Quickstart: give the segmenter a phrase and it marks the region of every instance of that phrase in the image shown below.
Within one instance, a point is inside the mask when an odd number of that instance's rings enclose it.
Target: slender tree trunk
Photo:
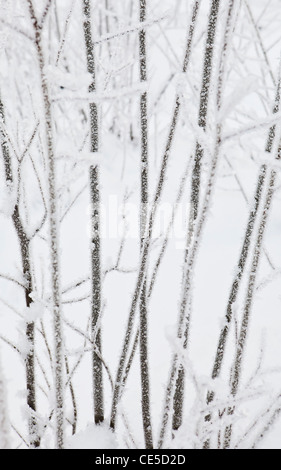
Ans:
[[[212,0],[211,9],[210,11],[207,35],[204,62],[200,99],[198,124],[204,131],[206,130],[209,98],[210,93],[211,81],[213,66],[213,56],[218,18],[219,14],[220,0]],[[192,176],[191,201],[192,215],[193,220],[197,219],[199,204],[201,180],[201,163],[204,153],[203,148],[197,140],[196,146],[194,164]]]
[[[220,152],[220,135],[218,134],[215,148],[208,179],[207,186],[203,201],[202,208],[195,230],[191,246],[189,251],[185,269],[184,281],[182,287],[182,294],[179,319],[178,324],[178,337],[182,338],[185,325],[189,326],[189,320],[186,311],[190,294],[195,264],[199,248],[202,235],[206,222],[214,191],[215,183]],[[168,425],[170,417],[171,403],[174,397],[175,385],[181,361],[181,359],[177,351],[173,356],[171,369],[166,390],[163,414],[160,432],[158,447],[162,449],[165,439]]]
[[[212,69],[213,54],[216,30],[218,18],[219,6],[219,2],[213,1],[211,7],[205,53],[203,73],[203,78],[200,99],[199,119],[198,124],[204,131],[206,130],[210,90]],[[203,156],[203,149],[197,141],[196,146],[195,160],[192,177],[191,206],[187,242],[187,247],[185,255],[185,265],[188,257],[188,252],[194,232],[195,223],[198,213],[200,188],[201,184],[201,160]],[[178,430],[182,423],[183,413],[185,374],[184,367],[180,363],[175,389],[175,393],[173,399],[173,410],[174,408],[172,427],[174,431]],[[232,18],[233,6],[233,1],[231,0],[229,10],[224,39],[224,48],[227,48],[228,44]],[[217,98],[217,108],[220,109],[221,103],[220,89],[222,85],[223,69],[223,62],[225,55],[221,59],[218,83]],[[190,319],[188,315],[184,332],[179,332],[181,340],[183,336],[183,349],[187,349]],[[218,129],[218,135],[222,131]],[[187,307],[183,305],[184,310]],[[192,308],[190,304],[189,310]]]
[[[2,153],[4,161],[5,175],[6,183],[9,190],[13,189],[12,188],[13,182],[13,173],[10,156],[9,148],[6,136],[2,129],[2,126],[0,126],[0,140]],[[5,115],[3,103],[0,94],[0,115],[1,123],[5,125]]]
[[[71,397],[72,404],[73,410],[73,419],[71,423],[72,427],[72,435],[74,435],[76,434],[77,422],[78,414],[76,398],[73,386],[72,380],[69,380],[69,389]],[[69,364],[67,356],[65,356],[65,363],[67,376],[69,377],[70,370],[69,369]]]
[[[194,220],[192,229],[188,236],[188,243],[185,255],[184,272],[182,286],[182,295],[180,307],[180,312],[178,324],[178,338],[183,340],[183,353],[187,346],[190,318],[190,312],[186,313],[187,308],[190,303],[192,279],[193,274],[200,241],[206,221],[213,195],[218,164],[220,154],[222,125],[218,120],[216,128],[216,143],[201,211],[196,224]],[[178,353],[175,353],[173,357],[172,366],[166,391],[165,403],[159,441],[159,448],[163,446],[169,420],[171,404],[172,398],[174,413],[172,425],[176,427],[180,425],[182,421],[183,391],[184,383],[184,374],[182,365]],[[223,45],[219,68],[216,98],[216,102],[218,113],[221,108],[223,85],[224,81],[226,57],[232,31],[232,22],[235,0],[229,0],[229,7],[224,36]]]
[[[183,418],[184,393],[185,389],[185,371],[184,366],[180,363],[176,381],[174,397],[173,398],[173,412],[172,427],[173,431],[177,431],[181,427]],[[188,339],[188,335],[189,323],[185,330],[185,336],[183,346],[185,350],[187,347]]]
[[[241,251],[238,262],[235,276],[230,290],[230,294],[228,299],[225,318],[220,334],[212,372],[212,379],[217,379],[220,374],[225,353],[226,343],[233,315],[233,306],[235,303],[239,293],[243,276],[248,258],[253,233],[261,201],[266,180],[267,172],[267,167],[264,163],[260,168],[257,181],[256,188],[246,228]],[[271,154],[275,138],[276,126],[272,126],[269,131],[266,147],[266,153]],[[280,106],[280,99],[281,79],[279,75],[275,98],[275,103],[273,109],[273,114],[278,113]],[[211,389],[207,394],[207,404],[210,404],[214,398],[214,393]],[[208,415],[206,420],[210,420],[210,416]]]
[[[183,72],[185,73],[188,64],[195,24],[199,10],[199,6],[200,2],[197,0],[195,0],[193,5],[192,14],[192,18],[189,32],[188,37],[188,41],[184,63],[183,68]],[[152,277],[149,286],[147,294],[148,300],[150,299],[155,282],[165,251],[167,247],[168,237],[168,233],[170,230],[172,222],[175,219],[172,216],[172,220],[161,249],[160,254],[156,262],[154,267]],[[169,139],[168,143],[171,144],[173,137],[176,127],[177,120],[180,103],[177,97],[176,104],[176,113],[172,122],[172,127],[170,132]],[[126,381],[134,355],[136,350],[135,345],[138,341],[139,335],[139,330],[138,330],[135,337],[134,344],[132,348],[132,352],[126,368],[127,373],[125,374],[123,382],[127,382]],[[189,166],[188,164],[180,186],[176,204],[179,203],[182,196]]]
[[[91,250],[92,272],[92,336],[96,338],[92,358],[93,387],[94,405],[94,418],[96,424],[104,421],[103,375],[102,370],[102,362],[99,356],[101,353],[101,331],[99,323],[101,312],[101,254],[100,231],[100,194],[99,169],[97,165],[90,168],[90,192],[92,208],[92,229]],[[89,89],[89,93],[96,91],[95,55],[91,29],[92,25],[90,0],[83,0],[83,6],[84,20],[83,25],[85,42],[87,59],[87,68],[92,77],[92,83]],[[90,128],[91,152],[96,153],[99,149],[99,140],[98,109],[96,103],[90,103]],[[96,335],[96,328],[100,329]],[[98,351],[99,355],[95,353],[95,349]]]
[[[249,327],[249,323],[256,286],[256,279],[260,261],[260,258],[265,231],[273,198],[276,178],[276,171],[272,170],[270,174],[265,197],[265,201],[262,210],[262,216],[258,228],[257,237],[255,242],[254,253],[252,259],[245,302],[242,323],[239,336],[238,341],[231,380],[231,394],[234,398],[237,393],[241,375],[241,370],[243,358]],[[230,448],[232,432],[232,424],[226,427],[224,439],[224,449]],[[228,415],[232,415],[234,412],[234,408],[228,408]],[[281,153],[281,147],[279,147],[277,159],[280,159]]]
[[[126,360],[128,355],[131,339],[133,332],[133,327],[137,305],[147,268],[148,256],[151,240],[155,213],[161,197],[164,185],[167,169],[178,121],[181,105],[180,96],[177,94],[171,123],[164,153],[162,160],[161,168],[151,211],[148,218],[148,228],[145,240],[144,240],[139,271],[136,285],[131,304],[129,316],[120,359],[118,365],[112,403],[110,427],[115,430],[116,424],[117,410],[119,401],[122,394],[123,386],[124,371],[126,367]],[[186,73],[189,63],[195,26],[200,3],[200,0],[196,0],[194,4],[192,20],[191,24],[189,28],[182,72]]]
[[[62,332],[61,309],[60,271],[59,252],[59,239],[58,228],[57,205],[57,195],[56,170],[53,139],[52,112],[49,94],[48,82],[45,73],[45,62],[42,44],[42,24],[39,23],[34,10],[32,0],[27,0],[31,19],[34,28],[35,36],[35,43],[40,71],[41,85],[44,109],[44,117],[46,148],[47,153],[48,175],[49,219],[50,249],[51,273],[51,287],[52,309],[54,328],[55,358],[55,397],[56,403],[55,407],[56,421],[56,446],[61,450],[64,446],[64,369],[63,362],[64,358]]]
[[[147,281],[145,272],[145,276],[140,296],[140,363],[141,381],[142,403],[142,413],[145,444],[147,449],[153,449],[152,427],[150,405],[150,387],[147,345],[148,339],[147,296]],[[141,218],[140,223],[141,245],[141,250],[143,247],[143,241],[146,234],[148,194],[148,127],[147,104],[147,91],[141,94],[140,103],[141,129]],[[140,82],[146,83],[147,79],[147,64],[146,41],[146,34],[145,30],[141,30],[139,34]],[[146,0],[140,0],[140,22],[146,21]]]
[[[28,405],[30,411],[29,422],[29,441],[31,447],[39,447],[40,443],[40,439],[38,435],[38,431],[36,415],[36,392],[35,369],[35,354],[34,349],[35,345],[34,328],[35,330],[34,322],[29,322],[26,326],[26,338],[29,346],[27,355],[25,360],[26,372],[27,406]],[[23,272],[23,276],[25,281],[25,299],[26,307],[29,308],[33,301],[31,295],[33,290],[32,281],[32,276],[30,258],[30,241],[23,227],[19,211],[19,206],[17,201],[12,215],[12,219],[17,236],[20,248]],[[12,191],[13,179],[13,173],[10,156],[9,148],[3,131],[1,129],[1,145],[4,161],[6,182],[8,191]],[[3,104],[0,97],[0,118],[3,123],[5,122],[5,117]]]
[[[26,366],[27,399],[27,403],[30,410],[29,425],[30,443],[31,447],[39,447],[40,443],[36,417],[36,399],[35,366],[35,353],[34,349],[35,345],[35,326],[33,321],[26,324],[26,336],[29,346],[28,353],[25,360]],[[31,296],[33,290],[30,260],[30,241],[25,232],[20,217],[18,204],[16,205],[12,217],[19,241],[22,261],[24,280],[25,278],[25,301],[28,309],[33,303]]]

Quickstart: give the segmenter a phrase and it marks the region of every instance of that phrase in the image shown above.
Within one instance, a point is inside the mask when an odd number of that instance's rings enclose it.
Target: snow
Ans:
[[[26,402],[26,360],[32,350],[26,336],[26,323],[35,322],[36,417],[42,434],[41,448],[56,447],[55,339],[53,321],[51,272],[61,301],[62,339],[67,366],[62,355],[65,447],[79,449],[144,448],[141,402],[140,360],[138,347],[118,411],[115,435],[109,428],[112,392],[140,263],[140,175],[141,171],[140,94],[148,93],[149,212],[150,212],[178,94],[181,104],[160,201],[154,222],[147,273],[149,286],[173,212],[183,175],[190,162],[174,222],[169,233],[165,250],[148,303],[148,344],[153,442],[158,443],[166,389],[173,355],[177,354],[185,368],[186,380],[183,424],[172,440],[170,431],[166,433],[165,447],[174,449],[201,448],[210,434],[212,447],[217,447],[217,438],[229,423],[233,424],[233,448],[280,448],[281,415],[275,412],[281,407],[280,392],[281,357],[280,284],[281,261],[280,240],[280,162],[276,157],[280,134],[280,112],[272,114],[275,90],[256,32],[244,6],[238,8],[232,44],[227,54],[226,80],[221,111],[216,108],[216,81],[228,2],[221,1],[222,11],[218,26],[206,130],[197,125],[208,15],[211,2],[207,0],[201,2],[187,74],[182,72],[182,61],[186,44],[187,22],[194,2],[147,2],[147,83],[139,83],[138,2],[108,2],[110,13],[106,18],[104,8],[99,9],[92,28],[96,55],[96,92],[88,93],[93,78],[87,71],[82,22],[81,2],[54,2],[43,29],[42,40],[52,113],[52,130],[56,179],[53,197],[57,204],[53,230],[57,231],[57,258],[61,271],[59,276],[50,255],[48,165],[41,84],[35,48],[26,34],[33,35],[32,26],[22,2],[18,2],[14,10],[0,0],[0,20],[8,21],[14,28],[0,24],[0,96],[3,101],[14,180],[13,190],[6,185],[2,153],[0,148],[0,332],[3,372],[0,376],[0,420],[7,420],[11,448],[26,446],[9,424],[9,420],[28,442],[28,422],[31,415]],[[248,280],[253,266],[253,242],[250,247],[238,296],[232,306],[232,317],[220,375],[213,381],[211,377],[219,336],[224,323],[231,284],[239,272],[238,261],[250,212],[255,206],[254,196],[260,168],[263,164],[276,171],[277,179],[260,261],[238,391],[232,396],[229,388],[245,304]],[[98,165],[100,176],[102,305],[101,318],[105,424],[94,425],[92,377],[91,286],[91,254],[99,245],[91,240],[92,212],[89,190],[89,168]],[[195,226],[200,239],[192,239],[187,263],[185,254],[190,208],[190,179],[196,142],[204,149],[200,215],[214,151],[218,121],[223,127],[214,187],[202,230]],[[267,9],[264,0],[249,0],[275,79],[279,68],[281,11],[279,0],[272,0]],[[29,250],[32,276],[32,303],[27,309],[24,288],[19,285],[24,279],[19,241],[11,219],[18,198],[24,233],[30,240]],[[179,336],[178,316],[187,291],[191,315],[187,349],[183,349],[183,338]],[[99,152],[90,152],[89,105],[92,101],[98,104]],[[272,153],[265,152],[268,128],[276,124],[276,137]],[[38,121],[40,125],[22,163],[18,161]],[[139,310],[137,305],[131,336],[132,343],[138,328]],[[257,236],[264,198],[253,231],[253,241]],[[206,397],[211,390],[215,399],[207,405]],[[4,388],[5,411],[1,407],[1,393]],[[62,37],[67,16],[69,20],[66,36]],[[63,44],[59,63],[55,66],[58,51]],[[230,406],[236,407],[233,415],[226,413]],[[186,293],[182,285],[183,278],[188,280]],[[42,14],[41,6],[34,1],[38,14]],[[210,425],[204,418],[211,413]],[[99,17],[105,21],[99,29]]]
[[[50,84],[59,87],[64,88],[71,91],[78,91],[82,89],[86,90],[90,85],[92,81],[91,74],[87,73],[77,75],[69,73],[64,70],[49,64],[45,67],[44,71]]]
[[[40,301],[33,301],[30,306],[25,309],[23,313],[25,319],[27,323],[32,322],[34,322],[43,318],[45,307]]]
[[[6,388],[2,371],[2,366],[0,363],[0,449],[8,449],[10,446],[9,426],[8,421],[7,403],[6,392]]]
[[[15,191],[7,191],[7,194],[5,194],[2,196],[0,208],[0,213],[3,214],[6,218],[10,218],[12,215],[13,214],[16,202],[16,196]]]
[[[79,432],[67,440],[66,449],[117,449],[118,445],[115,437],[112,431],[109,427],[107,423],[104,423],[99,425],[89,424],[85,430]]]

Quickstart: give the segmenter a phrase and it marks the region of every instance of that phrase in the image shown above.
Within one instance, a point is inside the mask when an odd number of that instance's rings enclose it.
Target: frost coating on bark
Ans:
[[[198,125],[206,130],[211,81],[213,54],[219,8],[219,2],[213,0],[210,11],[204,62],[202,84],[200,96],[199,114]],[[195,160],[192,177],[191,205],[190,216],[187,240],[187,246],[185,254],[185,264],[188,257],[188,251],[191,244],[197,216],[198,212],[199,202],[201,164],[201,160],[203,156],[203,149],[198,141],[196,145]],[[173,401],[173,409],[174,409],[172,426],[173,430],[178,430],[182,423],[185,376],[185,372],[183,367],[180,363],[179,367]],[[187,305],[191,303],[191,295],[187,298],[183,291],[180,311],[181,318],[186,317],[185,323],[180,326],[178,333],[178,338],[182,341],[183,349],[187,349],[190,318],[190,313],[191,305],[189,305],[189,313],[185,313],[187,309]],[[224,70],[220,70],[218,79],[217,106],[220,110],[221,83]],[[225,48],[228,44],[229,22],[228,21],[224,41]],[[229,10],[232,14],[233,1]],[[224,56],[219,63],[224,64]],[[184,276],[183,278],[183,286],[184,284]],[[221,129],[218,129],[219,134]]]
[[[147,343],[148,341],[147,292],[146,272],[140,296],[140,359],[141,381],[142,403],[142,409],[143,425],[145,441],[145,445],[147,449],[153,449],[153,442],[151,416],[150,405],[150,387]],[[141,179],[141,213],[140,224],[141,248],[143,245],[143,240],[146,234],[147,212],[146,210],[148,201],[148,125],[147,102],[147,92],[141,93],[140,102],[141,132],[141,163],[140,167]],[[144,84],[147,80],[147,64],[146,41],[146,30],[141,30],[139,34],[139,51],[140,73],[140,81]],[[140,22],[143,23],[146,19],[146,0],[140,0]]]
[[[61,310],[60,268],[59,255],[59,240],[58,227],[57,204],[57,194],[56,171],[53,137],[52,114],[47,77],[45,73],[45,61],[42,43],[42,24],[44,23],[39,24],[34,10],[32,1],[28,0],[29,11],[35,34],[35,43],[39,65],[44,112],[45,139],[47,158],[47,173],[48,195],[50,253],[51,273],[51,308],[53,316],[54,328],[55,358],[55,404],[56,426],[56,447],[62,449],[64,446],[64,374],[63,360],[64,356],[63,349]]]
[[[205,132],[207,123],[208,108],[212,74],[213,68],[213,56],[215,44],[216,32],[219,13],[220,0],[212,0],[211,8],[209,18],[204,61],[202,81],[200,96],[198,124]],[[204,153],[201,143],[197,141],[196,145],[194,165],[192,177],[192,186],[191,199],[193,218],[196,219],[198,213],[200,192],[201,180],[201,163]]]
[[[256,285],[256,279],[260,262],[260,257],[262,249],[264,236],[266,228],[274,193],[275,182],[277,177],[275,170],[272,170],[269,176],[264,202],[261,219],[258,228],[251,265],[249,277],[242,321],[232,372],[231,379],[231,393],[234,398],[237,393],[241,376],[242,363],[248,334],[250,318]],[[231,424],[225,428],[224,445],[225,449],[230,448],[232,433],[232,426]],[[234,412],[234,408],[228,408],[228,415],[232,415]],[[279,148],[278,150],[278,160],[279,158]]]
[[[260,168],[253,200],[252,206],[250,211],[240,255],[237,265],[237,269],[231,288],[228,300],[224,324],[221,330],[216,354],[211,378],[216,379],[220,374],[225,351],[226,343],[233,314],[233,306],[237,298],[240,289],[241,283],[249,253],[253,233],[260,206],[267,175],[267,167],[264,163]],[[266,145],[266,152],[270,155],[272,151],[275,138],[276,125],[270,128]],[[273,109],[273,115],[279,111],[280,103],[280,95],[281,81],[279,76],[275,97],[275,101]],[[214,393],[209,390],[207,398],[207,404],[214,400]]]
[[[192,290],[192,279],[201,239],[206,222],[215,187],[215,184],[220,153],[222,125],[218,122],[216,128],[216,143],[209,173],[201,211],[198,216],[194,212],[194,206],[191,204],[189,231],[187,239],[187,248],[185,254],[180,310],[178,324],[178,338],[182,343],[183,352],[187,347],[190,319],[190,306]],[[175,431],[180,427],[182,420],[184,389],[184,381],[185,373],[177,353],[175,353],[166,391],[165,403],[159,441],[159,447],[163,446],[171,411],[171,404],[172,398],[174,411],[172,427]],[[231,37],[234,13],[234,6],[235,0],[230,0],[228,12],[223,39],[223,44],[217,80],[216,100],[217,110],[220,110],[222,102],[222,95],[225,70],[225,62],[227,58],[227,52]],[[209,22],[209,28],[213,28],[212,33],[208,32],[214,42],[215,36],[216,22],[218,18],[219,3],[214,1],[212,4]],[[207,119],[208,101],[208,92],[207,99],[203,108],[205,117]],[[206,53],[206,57],[208,54],[208,49],[210,46],[207,40]],[[205,66],[207,59],[205,56]]]
[[[29,418],[28,422],[29,434],[29,442],[31,447],[37,447],[41,444],[39,439],[36,415],[36,393],[35,370],[35,326],[33,321],[26,324],[26,338],[28,345],[28,352],[25,359],[26,376],[27,403],[29,410]],[[32,305],[33,301],[31,294],[33,290],[31,266],[30,253],[30,239],[27,235],[22,222],[19,209],[19,200],[17,200],[12,215],[12,220],[18,239],[20,249],[22,265],[23,275],[25,282],[24,290],[26,307],[28,308]],[[5,174],[7,189],[10,193],[13,189],[13,185],[14,181],[12,165],[9,147],[5,134],[0,125],[0,140],[5,169]],[[0,94],[0,117],[1,123],[5,124],[5,115],[3,103]]]
[[[111,417],[110,426],[115,430],[118,404],[122,394],[124,373],[126,367],[126,363],[132,335],[137,305],[144,279],[144,275],[147,269],[149,251],[151,242],[155,214],[162,194],[169,160],[177,126],[180,112],[181,104],[180,96],[176,95],[175,104],[164,153],[162,160],[159,178],[157,184],[151,211],[148,216],[147,231],[143,244],[141,258],[135,290],[132,299],[129,316],[120,359],[117,371],[111,410]],[[200,1],[195,1],[193,10],[192,19],[188,29],[187,40],[183,64],[182,72],[186,74],[190,59],[193,40],[194,32]]]
[[[100,358],[101,350],[101,331],[100,327],[101,307],[101,251],[100,228],[100,188],[99,167],[96,165],[90,167],[90,193],[92,209],[91,220],[92,225],[91,246],[92,286],[92,302],[91,306],[92,312],[92,318],[91,325],[92,337],[95,338],[95,347],[99,353],[99,356],[93,349],[92,358],[93,388],[94,406],[94,417],[96,425],[104,421],[104,406],[102,362]],[[83,0],[83,9],[84,19],[83,23],[84,37],[86,50],[87,66],[88,71],[92,78],[92,82],[89,88],[89,92],[92,93],[96,91],[95,54],[91,28],[92,28],[91,9],[90,0]],[[90,130],[91,152],[96,154],[99,149],[99,136],[98,113],[98,108],[96,103],[90,103]],[[96,328],[100,330],[96,333]]]

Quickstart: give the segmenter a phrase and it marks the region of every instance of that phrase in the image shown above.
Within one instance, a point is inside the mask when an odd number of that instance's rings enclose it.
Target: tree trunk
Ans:
[[[221,329],[215,358],[212,373],[212,379],[215,379],[219,377],[225,352],[227,338],[233,315],[232,310],[237,298],[241,285],[243,275],[248,258],[253,232],[258,214],[262,196],[266,180],[267,168],[264,163],[260,168],[257,181],[256,188],[253,200],[252,208],[250,212],[246,228],[241,251],[237,265],[237,271],[232,284],[228,300],[224,323]],[[269,131],[266,147],[266,153],[271,154],[275,138],[275,130],[276,126],[272,126]],[[281,78],[279,76],[275,97],[275,103],[273,109],[273,115],[279,111],[280,101]],[[207,395],[207,403],[210,404],[214,398],[214,391],[209,391]]]
[[[150,390],[149,371],[147,347],[148,335],[147,300],[147,291],[146,272],[140,296],[140,363],[141,381],[142,403],[142,411],[143,425],[145,441],[145,445],[147,449],[153,449],[152,425],[151,421],[150,402]],[[146,235],[147,214],[148,194],[148,127],[147,104],[147,91],[141,94],[140,103],[141,129],[141,217],[140,221],[141,251],[143,247],[143,241]],[[147,65],[146,42],[146,34],[145,30],[141,30],[139,34],[139,51],[140,73],[140,79],[141,83],[146,83],[147,79]],[[140,22],[146,21],[146,0],[140,0]]]
[[[28,345],[28,353],[25,360],[26,374],[27,404],[30,411],[29,422],[29,442],[31,447],[39,447],[40,443],[40,439],[38,433],[38,429],[36,415],[36,392],[35,369],[35,353],[34,349],[35,345],[35,337],[34,332],[35,326],[33,321],[26,324],[26,337]],[[30,240],[27,236],[21,221],[18,203],[15,206],[12,216],[13,223],[18,239],[21,255],[23,274],[25,282],[25,301],[27,309],[31,306],[33,301],[31,295],[33,290],[30,257]],[[9,149],[4,133],[1,130],[1,146],[4,160],[6,183],[9,192],[12,188],[13,180],[13,174]],[[3,104],[0,97],[0,118],[3,123],[5,122],[5,117]]]
[[[93,388],[94,406],[94,419],[96,424],[104,421],[103,375],[102,366],[102,362],[99,356],[101,354],[101,330],[100,326],[101,306],[101,263],[100,222],[100,198],[99,169],[97,165],[90,168],[90,191],[92,210],[92,227],[91,250],[92,274],[92,320],[91,324],[92,330],[92,337],[96,338],[93,351],[92,358]],[[91,30],[92,26],[90,0],[83,0],[83,6],[84,20],[83,25],[85,42],[87,59],[87,68],[92,77],[92,84],[90,85],[89,92],[96,91],[95,57]],[[96,153],[99,149],[99,138],[98,109],[96,103],[90,103],[90,128],[91,152]],[[99,355],[95,353],[95,349],[98,351]],[[96,335],[96,328],[99,329]]]
[[[213,0],[209,17],[208,31],[207,36],[204,63],[202,84],[200,96],[200,101],[198,125],[205,131],[206,130],[208,109],[211,81],[213,54],[220,1]],[[198,214],[201,179],[201,161],[203,157],[203,149],[197,140],[196,147],[194,165],[192,175],[191,202],[190,218],[188,232],[187,251],[193,236],[195,222]],[[182,424],[184,395],[185,377],[184,367],[180,364],[176,382],[175,393],[173,399],[173,407],[174,411],[173,415],[172,430],[177,431]],[[184,333],[180,333],[184,338],[183,348],[187,349],[189,323],[189,319],[187,319]]]
[[[140,266],[136,285],[131,304],[129,316],[120,359],[118,365],[112,403],[110,427],[115,430],[118,404],[122,394],[124,373],[128,353],[133,332],[133,327],[137,305],[147,268],[148,256],[151,240],[155,213],[161,197],[164,185],[169,160],[177,126],[181,105],[180,96],[176,95],[175,105],[172,118],[165,149],[162,160],[160,173],[151,210],[148,217],[147,230],[146,237],[143,244]],[[192,21],[189,28],[183,64],[182,72],[186,73],[189,63],[195,25],[200,4],[199,0],[194,1]]]
[[[205,52],[200,100],[199,111],[198,124],[204,131],[206,130],[209,98],[210,92],[212,71],[213,69],[213,56],[218,18],[220,4],[220,0],[212,0],[211,8],[209,18]],[[194,220],[197,218],[199,205],[201,180],[201,163],[204,153],[203,148],[197,140],[196,146],[194,164],[192,176],[191,201],[192,213],[192,217]]]
[[[276,178],[276,171],[272,170],[269,176],[269,180],[266,192],[264,205],[262,209],[262,216],[259,225],[251,265],[249,277],[242,321],[234,362],[231,378],[231,395],[235,398],[237,393],[240,380],[243,357],[247,336],[254,295],[256,286],[256,279],[260,261],[260,258],[265,231],[273,198]],[[230,424],[225,428],[224,443],[224,449],[230,448],[232,432],[232,425]],[[232,415],[234,412],[234,408],[228,408],[228,415]],[[278,153],[278,160],[281,153],[281,149],[279,146]]]
[[[61,450],[64,446],[64,371],[63,359],[64,360],[62,331],[61,306],[60,271],[58,222],[57,211],[57,190],[55,160],[53,140],[52,114],[47,77],[45,74],[45,62],[42,44],[42,25],[39,24],[33,6],[32,0],[27,0],[28,2],[30,15],[35,34],[35,45],[38,59],[40,74],[43,103],[46,148],[47,154],[47,168],[48,174],[47,178],[49,206],[49,226],[50,248],[51,276],[51,288],[52,310],[54,325],[55,363],[55,404],[56,426],[56,445]]]

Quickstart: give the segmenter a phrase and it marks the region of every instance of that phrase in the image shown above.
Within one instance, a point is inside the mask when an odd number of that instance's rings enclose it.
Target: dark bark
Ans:
[[[260,167],[257,181],[256,188],[245,232],[241,251],[237,265],[237,271],[232,284],[227,304],[226,313],[223,326],[220,333],[217,349],[212,372],[212,378],[215,379],[219,377],[225,352],[226,342],[233,315],[232,310],[240,289],[241,283],[249,253],[253,232],[257,217],[263,192],[267,174],[267,166],[264,164]],[[269,131],[266,146],[266,153],[271,154],[275,138],[275,126],[272,126]],[[280,103],[280,92],[281,82],[279,77],[275,98],[275,103],[273,109],[274,114],[279,111]],[[209,390],[207,397],[207,403],[212,403],[215,394]]]
[[[205,131],[206,130],[212,70],[213,55],[218,17],[220,2],[216,0],[212,0],[211,11],[210,11],[205,53],[204,62],[202,83],[200,99],[198,125]],[[189,220],[187,247],[185,255],[185,263],[188,255],[188,248],[190,245],[193,235],[195,223],[198,215],[201,180],[201,163],[204,153],[203,148],[197,140],[196,146],[194,163],[192,175],[191,199],[190,222]],[[180,363],[178,372],[173,400],[173,407],[174,411],[173,415],[172,428],[175,432],[178,430],[182,423],[183,415],[184,389],[185,383],[185,374],[184,367]],[[189,319],[186,319],[183,348],[186,350],[188,337]],[[186,308],[186,301],[181,306],[182,311],[181,316]],[[180,332],[180,337],[183,335]]]
[[[45,74],[45,61],[42,43],[42,27],[39,23],[34,10],[32,0],[27,0],[31,21],[33,25],[35,36],[34,41],[39,65],[43,106],[45,133],[46,150],[47,154],[48,172],[47,183],[48,187],[49,209],[49,233],[50,245],[52,309],[54,325],[55,359],[55,387],[56,407],[55,411],[56,419],[56,446],[61,450],[64,446],[64,385],[63,376],[64,372],[63,359],[63,342],[62,333],[61,310],[60,268],[59,257],[59,237],[57,223],[57,193],[56,170],[53,139],[52,112],[47,78]]]
[[[2,131],[2,126],[0,126],[0,132],[1,148],[4,161],[5,174],[6,182],[8,186],[11,186],[13,182],[13,173],[10,156],[8,142],[5,134],[3,130]],[[4,109],[1,97],[0,95],[0,118],[2,123],[5,124],[5,116]]]
[[[161,168],[151,211],[148,217],[147,232],[144,240],[141,258],[140,268],[134,293],[131,304],[127,327],[123,343],[121,355],[118,366],[117,371],[112,403],[110,426],[114,430],[116,426],[117,407],[121,396],[122,396],[124,372],[131,339],[133,332],[133,327],[137,305],[144,279],[144,275],[147,268],[148,256],[151,240],[155,213],[161,197],[164,185],[167,169],[178,121],[181,104],[180,98],[177,94],[171,123],[164,153],[162,160]],[[190,58],[195,24],[199,7],[199,1],[195,1],[194,5],[192,21],[189,27],[184,59],[182,72],[186,74]]]
[[[71,424],[72,428],[72,435],[75,435],[77,426],[77,421],[78,415],[77,404],[74,390],[72,380],[69,380],[69,387],[71,398],[73,410],[73,419]],[[65,356],[65,363],[67,376],[69,376],[70,372],[69,368],[69,364],[67,356]]]
[[[153,449],[153,442],[150,403],[150,384],[149,375],[148,352],[148,329],[147,306],[147,291],[146,272],[140,296],[140,366],[141,382],[142,404],[142,415],[145,443],[146,449]],[[143,92],[140,99],[141,135],[141,216],[140,223],[141,247],[143,247],[143,240],[146,235],[147,212],[148,196],[148,126],[147,103],[147,93]],[[147,80],[147,63],[146,40],[146,30],[141,30],[139,34],[139,51],[140,81],[144,84]],[[140,0],[140,22],[146,21],[146,0]]]
[[[258,214],[268,172],[267,165],[264,164],[260,167],[257,181],[256,188],[246,228],[241,251],[238,261],[236,274],[233,280],[227,304],[226,313],[223,325],[220,332],[218,344],[212,371],[212,379],[217,379],[220,374],[225,353],[227,339],[231,324],[233,315],[233,308],[239,293],[249,254],[252,241],[252,237]],[[276,129],[276,124],[269,129],[265,150],[269,155],[272,151],[275,139]],[[279,74],[278,82],[276,87],[275,100],[273,108],[273,114],[277,113],[280,108],[280,98],[281,80]],[[214,399],[215,395],[214,391],[210,390],[207,393],[206,404],[211,404]],[[224,443],[227,447],[231,437],[231,428],[226,428]],[[204,417],[206,421],[211,421],[211,415],[210,413]],[[206,441],[203,447],[209,448],[210,442]],[[232,410],[228,410],[228,414],[232,414]]]
[[[245,347],[248,334],[249,324],[252,307],[256,285],[256,278],[260,262],[260,258],[265,231],[273,198],[276,178],[276,173],[273,169],[270,174],[268,186],[266,192],[264,205],[262,209],[262,216],[259,225],[251,265],[243,314],[242,322],[232,371],[231,380],[231,395],[235,398],[237,393],[241,375],[241,370]],[[230,448],[232,432],[232,425],[228,425],[225,430],[224,441],[224,449]],[[234,415],[234,408],[230,407],[228,410],[228,415]]]
[[[205,51],[202,81],[200,96],[198,124],[205,132],[207,123],[208,108],[212,74],[213,68],[213,56],[218,18],[220,0],[212,0],[211,9],[210,11],[207,35]],[[192,175],[191,204],[194,219],[197,219],[199,204],[201,180],[201,163],[204,155],[204,151],[199,141],[197,141],[196,145],[193,171]]]
[[[98,355],[93,349],[92,360],[93,387],[94,407],[94,419],[96,424],[100,423],[104,421],[103,373],[103,368],[100,356],[102,351],[100,322],[101,308],[101,252],[100,229],[100,194],[99,171],[98,165],[90,167],[90,193],[92,209],[92,227],[91,250],[92,276],[92,334],[96,339],[94,347],[98,352]],[[83,0],[83,6],[84,20],[83,24],[87,61],[87,68],[92,77],[92,83],[89,88],[89,92],[96,92],[95,52],[92,37],[92,24],[90,0]],[[98,108],[96,103],[90,103],[90,130],[91,152],[96,153],[99,149],[99,137]],[[100,330],[96,333],[96,328]]]
[[[35,354],[34,350],[35,344],[35,326],[33,321],[26,324],[26,336],[29,347],[28,349],[28,353],[25,360],[26,368],[27,399],[27,403],[31,414],[29,420],[30,445],[33,447],[39,447],[40,443],[40,439],[38,435],[37,422],[35,414],[36,412],[36,394],[35,371]],[[30,260],[30,241],[26,235],[20,217],[18,205],[16,205],[12,217],[17,234],[20,246],[21,255],[23,270],[23,274],[25,281],[25,301],[27,309],[31,306],[33,301],[31,295],[33,290]]]
[[[26,338],[29,346],[27,355],[25,360],[26,374],[27,404],[30,410],[29,425],[29,442],[31,447],[39,447],[40,443],[40,439],[38,433],[36,414],[36,392],[35,369],[35,354],[34,350],[35,344],[35,336],[34,332],[35,328],[34,322],[30,322],[26,324]],[[30,240],[27,236],[22,223],[19,211],[19,207],[17,202],[12,215],[12,220],[17,236],[20,249],[23,273],[25,284],[25,304],[28,309],[31,305],[33,301],[31,295],[33,290],[32,281],[32,275],[30,257]],[[2,153],[4,160],[6,182],[8,190],[11,190],[13,182],[13,173],[9,149],[7,140],[3,131],[1,129],[0,133]],[[5,122],[5,116],[3,104],[0,97],[0,118],[3,123]]]

